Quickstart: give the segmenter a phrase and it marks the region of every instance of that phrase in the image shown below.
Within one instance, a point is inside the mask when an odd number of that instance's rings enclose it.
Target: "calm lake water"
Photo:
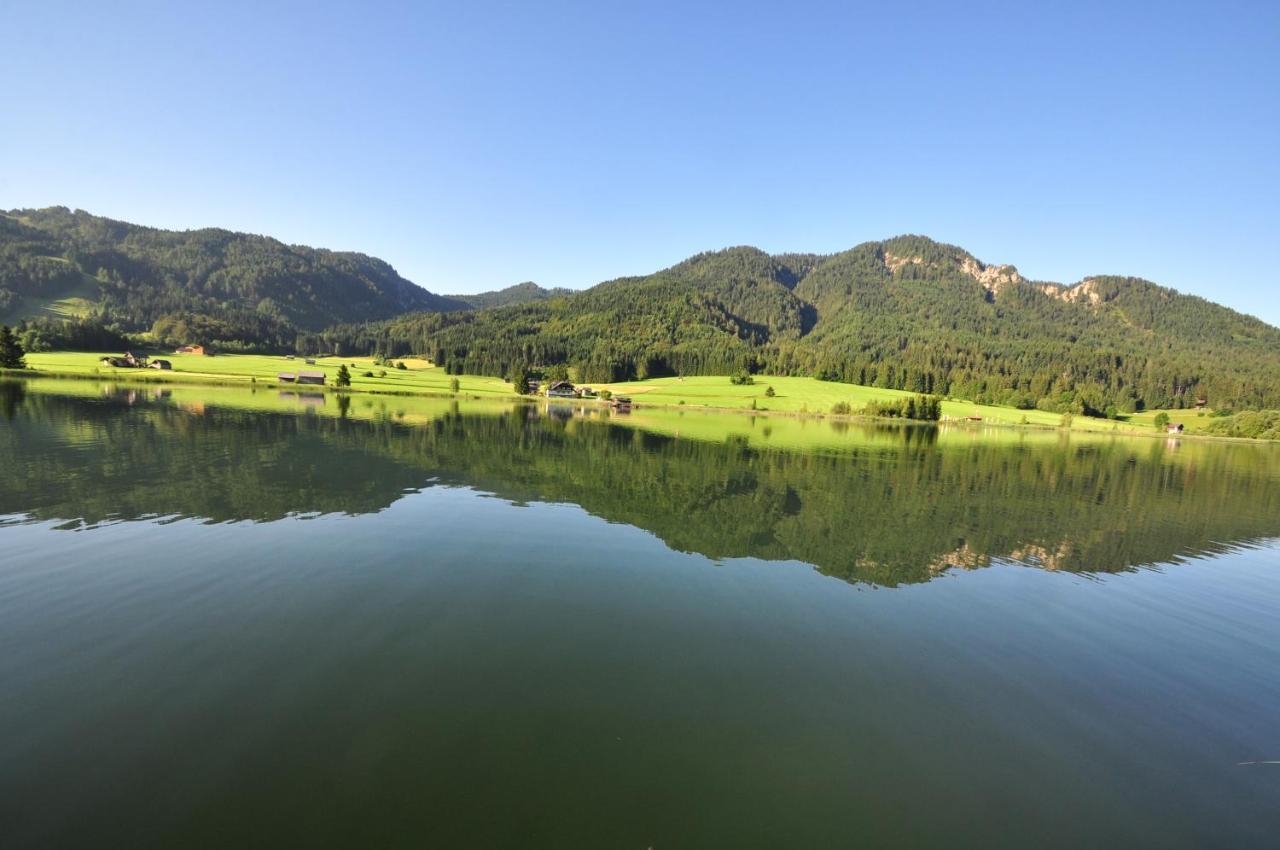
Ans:
[[[1280,839],[1280,763],[1280,700],[1280,449],[1268,446],[988,431],[871,428],[670,413],[609,417],[556,409],[207,389],[139,390],[53,381],[0,384],[0,847],[804,848],[896,845],[922,847],[1275,847]]]

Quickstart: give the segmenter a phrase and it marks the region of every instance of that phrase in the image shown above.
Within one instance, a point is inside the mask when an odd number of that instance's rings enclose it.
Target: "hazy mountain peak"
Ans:
[[[571,294],[575,291],[564,288],[545,288],[532,281],[525,281],[502,289],[470,294],[454,294],[446,297],[465,304],[474,309],[484,309],[542,301]]]

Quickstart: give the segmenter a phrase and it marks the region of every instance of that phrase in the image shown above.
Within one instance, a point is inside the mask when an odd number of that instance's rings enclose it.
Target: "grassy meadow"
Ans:
[[[171,361],[172,371],[130,368],[118,369],[100,364],[101,353],[69,352],[48,352],[27,355],[28,367],[43,372],[153,382],[191,382],[233,384],[277,384],[280,372],[321,371],[326,374],[326,384],[332,388],[340,365],[346,364],[350,373],[352,391],[409,394],[449,394],[451,378],[458,377],[462,394],[492,397],[515,396],[509,384],[497,378],[478,376],[451,376],[423,359],[403,358],[406,369],[375,365],[371,357],[340,357],[318,358],[315,365],[307,364],[302,357],[289,358],[282,355],[227,355],[207,356],[184,354],[163,354],[154,356]],[[300,385],[299,389],[316,391],[319,387]],[[365,377],[364,372],[371,372],[373,377]]]
[[[319,357],[314,365],[307,364],[304,358],[279,355],[159,355],[173,364],[172,371],[108,367],[100,364],[101,353],[73,352],[46,352],[27,355],[29,368],[48,374],[122,380],[132,383],[198,384],[281,388],[315,392],[321,388],[278,382],[279,372],[324,371],[328,388],[333,386],[339,365],[346,364],[351,375],[351,392],[401,395],[448,395],[452,379],[458,379],[460,395],[493,400],[517,398],[510,385],[497,377],[469,375],[452,376],[424,359],[403,358],[406,369],[375,365],[371,357]],[[728,376],[698,376],[595,385],[619,395],[630,396],[640,409],[654,408],[828,416],[834,404],[846,401],[855,411],[872,401],[890,400],[912,395],[902,391],[821,381],[810,377],[757,376],[753,385],[734,385]],[[1063,423],[1061,414],[979,404],[961,400],[945,400],[942,406],[944,418],[971,428],[1019,425],[1058,429]],[[1152,434],[1157,411],[1146,411],[1119,422],[1075,416],[1070,427],[1076,431]],[[1208,419],[1206,411],[1168,411],[1172,421],[1184,423],[1190,435]]]
[[[310,413],[328,417],[418,425],[428,423],[456,410],[461,405],[457,398],[444,395],[381,395],[369,393],[326,393],[319,387],[278,386],[264,383],[251,384],[188,384],[175,382],[111,383],[50,377],[34,377],[25,382],[34,392],[88,399],[104,396],[127,397],[136,396],[139,400],[164,401],[180,409],[199,414],[211,408],[267,413]],[[462,402],[470,413],[500,413],[511,409],[514,395],[507,398],[472,396]]]
[[[773,377],[757,375],[752,385],[734,385],[727,376],[701,376],[659,379],[603,385],[615,394],[629,396],[638,404],[749,411],[758,411],[803,414],[828,414],[835,403],[848,402],[855,411],[870,402],[909,397],[911,392],[822,381],[808,377]],[[943,417],[952,420],[982,420],[972,425],[1024,425],[1057,428],[1061,426],[1062,414],[979,404],[961,400],[945,400],[942,405]],[[1151,433],[1155,431],[1154,421],[1159,411],[1147,411],[1122,421],[1073,417],[1072,430]],[[1196,423],[1205,421],[1196,411],[1168,411],[1172,421],[1185,423],[1188,433],[1194,433]],[[766,394],[770,386],[775,392],[772,398]]]

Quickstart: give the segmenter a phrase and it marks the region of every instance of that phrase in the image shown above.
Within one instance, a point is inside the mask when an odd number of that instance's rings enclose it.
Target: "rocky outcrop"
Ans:
[[[982,284],[990,293],[997,294],[1007,286],[1020,284],[1025,281],[1013,265],[1000,265],[988,266],[971,257],[967,257],[962,260],[961,267],[962,271]]]
[[[913,257],[899,256],[886,251],[884,254],[884,260],[885,264],[891,273],[895,274],[904,266],[908,264],[919,265],[923,265],[923,258],[917,256]]]
[[[1074,285],[1068,286],[1057,284],[1043,284],[1039,286],[1040,290],[1049,296],[1068,303],[1085,303],[1096,306],[1102,303],[1103,299],[1102,295],[1098,290],[1097,280],[1091,278],[1087,278]]]

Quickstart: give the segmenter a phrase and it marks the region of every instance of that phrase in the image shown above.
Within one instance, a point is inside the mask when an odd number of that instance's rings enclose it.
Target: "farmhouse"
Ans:
[[[282,373],[278,373],[277,380],[281,382],[287,382],[291,383],[297,381],[297,376],[293,373],[284,372]]]
[[[175,353],[182,354],[191,354],[205,356],[207,353],[203,345],[185,345],[178,348]]]
[[[547,390],[547,396],[551,398],[577,398],[574,385],[568,381],[558,381],[550,385]]]
[[[1172,434],[1180,434],[1184,432],[1184,423],[1170,423],[1167,427],[1167,433]]]
[[[127,352],[122,356],[103,356],[99,361],[104,365],[116,368],[142,368],[147,366],[147,358],[144,356],[139,356],[135,355],[131,352]]]
[[[297,384],[325,385],[325,373],[316,371],[301,371],[297,373]]]

